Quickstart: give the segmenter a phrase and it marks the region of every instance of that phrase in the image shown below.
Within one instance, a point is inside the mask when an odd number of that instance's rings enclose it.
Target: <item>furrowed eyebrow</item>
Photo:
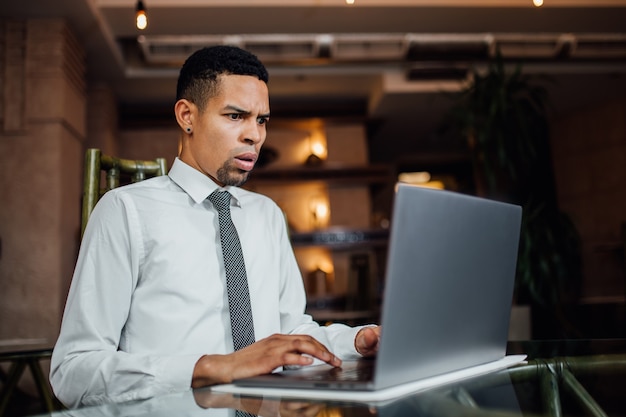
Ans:
[[[238,107],[234,105],[227,105],[225,108],[225,110],[232,111],[242,114],[250,114],[251,112]]]
[[[245,115],[249,115],[252,113],[251,112],[238,107],[234,105],[226,105],[225,110],[234,112]],[[257,117],[269,118],[270,117],[270,113],[265,113],[267,114],[261,114]]]

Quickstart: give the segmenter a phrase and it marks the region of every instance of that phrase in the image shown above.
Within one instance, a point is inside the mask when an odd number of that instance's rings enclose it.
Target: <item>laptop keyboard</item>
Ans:
[[[356,366],[348,368],[334,368],[327,372],[316,375],[311,379],[318,380],[343,381],[367,381],[372,379],[374,366],[373,367],[374,361],[359,361]]]

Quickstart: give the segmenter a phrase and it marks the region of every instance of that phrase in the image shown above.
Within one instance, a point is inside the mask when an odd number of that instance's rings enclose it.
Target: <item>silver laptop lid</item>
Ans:
[[[516,267],[522,207],[452,192],[398,184],[393,209],[382,316],[383,334],[377,360],[375,376],[375,388],[379,389],[501,359],[505,354]]]

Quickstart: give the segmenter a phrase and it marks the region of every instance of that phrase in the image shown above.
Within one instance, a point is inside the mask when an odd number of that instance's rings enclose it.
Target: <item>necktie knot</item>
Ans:
[[[230,211],[230,206],[231,194],[227,191],[219,191],[217,190],[210,194],[209,199],[216,208],[218,212]]]

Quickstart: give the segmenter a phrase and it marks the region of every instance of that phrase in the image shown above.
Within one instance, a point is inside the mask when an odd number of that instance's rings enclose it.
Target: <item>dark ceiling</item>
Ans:
[[[3,1],[0,5],[0,18],[66,18],[86,52],[88,80],[91,86],[110,85],[119,100],[121,121],[126,124],[170,122],[177,71],[183,59],[197,47],[215,43],[234,43],[250,49],[262,58],[269,68],[273,118],[315,116],[360,120],[369,126],[371,160],[386,160],[422,152],[437,151],[452,145],[436,131],[450,105],[449,94],[459,89],[470,68],[481,68],[500,49],[510,65],[522,62],[527,73],[549,75],[554,81],[549,87],[553,104],[552,117],[559,117],[572,111],[626,95],[626,1],[547,0],[542,8],[534,8],[530,0],[491,1],[357,0],[355,5],[348,6],[341,0],[228,1],[222,0],[146,0],[150,27],[141,33],[134,26],[134,0],[32,0],[27,2]]]

